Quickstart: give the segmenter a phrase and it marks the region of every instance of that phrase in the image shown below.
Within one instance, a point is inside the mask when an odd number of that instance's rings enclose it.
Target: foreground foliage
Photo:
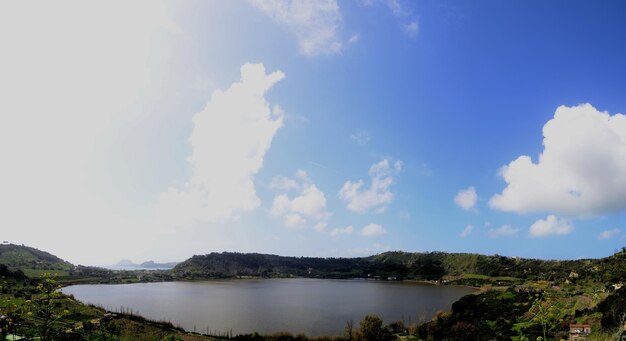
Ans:
[[[307,336],[282,333],[271,335],[203,335],[186,332],[166,322],[153,322],[129,313],[111,314],[99,308],[82,304],[58,291],[59,285],[71,283],[121,283],[202,278],[265,277],[291,277],[345,278],[364,277],[382,279],[414,279],[446,284],[461,284],[482,287],[477,293],[463,297],[452,305],[451,310],[437,313],[432,320],[405,326],[405,321],[384,321],[372,314],[358,323],[347,321],[345,335],[332,338],[316,338],[323,340],[567,340],[570,323],[592,324],[592,333],[587,340],[617,340],[622,336],[626,313],[626,289],[621,287],[626,276],[626,254],[623,250],[610,257],[596,260],[556,261],[533,260],[509,257],[466,254],[389,252],[365,258],[305,258],[252,254],[224,253],[195,256],[170,271],[112,271],[98,268],[75,266],[42,251],[22,246],[1,245],[0,253],[0,273],[0,339],[9,333],[46,340],[308,340]]]

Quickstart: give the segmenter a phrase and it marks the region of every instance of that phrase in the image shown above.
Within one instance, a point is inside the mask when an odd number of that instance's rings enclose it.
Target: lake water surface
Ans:
[[[264,279],[260,280],[230,280],[148,283],[111,285],[78,285],[66,287],[62,291],[85,303],[90,303],[114,310],[124,307],[152,320],[167,320],[190,331],[222,333],[232,330],[234,334],[257,332],[264,334],[286,331],[294,333],[304,333],[311,336],[330,335],[342,335],[347,320],[353,320],[355,327],[368,314],[378,314],[387,323],[402,319],[406,323],[429,319],[438,310],[447,308],[461,297],[475,290],[467,287],[441,286],[410,282],[359,280],[302,279]]]

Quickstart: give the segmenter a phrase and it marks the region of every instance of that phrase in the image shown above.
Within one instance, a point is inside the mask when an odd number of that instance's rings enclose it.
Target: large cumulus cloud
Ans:
[[[622,114],[611,115],[606,112],[599,111],[590,104],[583,104],[575,107],[560,106],[556,111],[553,118],[544,125],[543,132],[543,141],[544,151],[539,156],[538,162],[533,162],[530,156],[522,155],[502,168],[501,175],[507,184],[502,192],[493,196],[489,203],[492,208],[520,213],[535,212],[549,212],[569,216],[590,216],[619,211],[626,209],[626,116]]]

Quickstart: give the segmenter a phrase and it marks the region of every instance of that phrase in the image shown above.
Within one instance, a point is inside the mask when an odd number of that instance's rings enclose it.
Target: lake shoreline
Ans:
[[[438,286],[449,286],[473,288],[479,290],[483,287],[462,284],[448,283],[447,281],[437,280],[413,279],[392,279],[392,280],[380,278],[354,277],[347,278],[325,277],[290,276],[280,277],[244,276],[232,276],[234,277],[180,278],[161,279],[159,280],[139,278],[131,281],[124,281],[106,278],[95,277],[86,280],[81,278],[72,277],[64,278],[61,284],[64,287],[75,285],[90,284],[122,284],[145,283],[182,282],[210,281],[233,280],[263,280],[286,279],[310,279],[339,280],[344,281],[359,280],[385,282],[403,282],[427,284]],[[120,274],[134,275],[138,271],[142,274],[159,273],[167,272],[167,270],[111,270]]]
[[[360,321],[365,315],[372,314],[380,315],[385,321],[426,322],[439,310],[446,310],[461,297],[476,292],[476,288],[437,284],[411,280],[350,279],[272,278],[243,278],[161,282],[153,283],[131,283],[127,286],[107,284],[95,284],[73,285],[65,287],[62,292],[85,304],[92,304],[111,311],[130,309],[146,319],[171,322],[187,331],[234,330],[236,334],[258,333],[267,335],[279,332],[302,333],[315,337],[341,334],[346,321]],[[216,330],[209,326],[219,326]]]

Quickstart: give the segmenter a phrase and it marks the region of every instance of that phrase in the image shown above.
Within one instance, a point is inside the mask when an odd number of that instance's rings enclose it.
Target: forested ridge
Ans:
[[[172,271],[173,276],[193,278],[226,278],[242,276],[269,277],[287,277],[292,276],[334,278],[364,278],[438,280],[462,282],[472,281],[479,283],[482,276],[504,280],[560,280],[570,278],[586,278],[604,281],[617,281],[626,277],[626,270],[622,263],[623,253],[600,259],[566,260],[551,260],[529,259],[496,255],[490,256],[477,254],[436,252],[414,253],[394,251],[366,257],[341,258],[289,257],[265,254],[224,252],[196,255],[176,266]]]

